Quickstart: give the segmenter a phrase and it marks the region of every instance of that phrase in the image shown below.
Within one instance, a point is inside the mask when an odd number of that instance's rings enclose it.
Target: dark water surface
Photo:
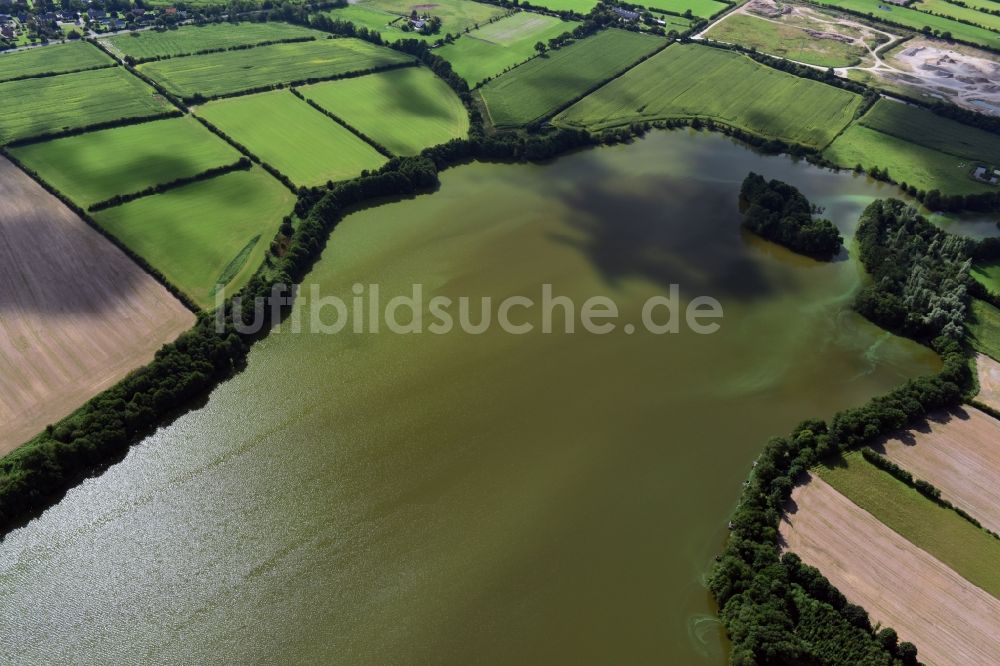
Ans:
[[[627,321],[636,321],[643,300],[679,283],[682,297],[713,295],[726,311],[717,335],[586,334],[310,335],[277,332],[254,348],[246,371],[217,389],[206,404],[135,447],[119,465],[72,490],[62,502],[0,544],[0,663],[431,663],[722,664],[726,655],[703,578],[719,549],[742,481],[767,437],[785,432],[805,417],[829,415],[938,367],[930,351],[876,329],[847,308],[863,276],[853,257],[823,266],[739,232],[738,185],[749,169],[796,184],[847,233],[868,201],[893,193],[860,179],[750,152],[720,136],[658,133],[632,145],[579,152],[548,165],[470,165],[445,172],[440,192],[352,215],[337,229],[309,281],[349,298],[352,284],[379,282],[384,299],[422,282],[426,296],[539,296],[542,283],[552,283],[557,295],[613,297]]]

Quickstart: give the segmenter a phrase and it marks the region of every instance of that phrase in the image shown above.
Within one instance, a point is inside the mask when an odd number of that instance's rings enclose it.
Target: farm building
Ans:
[[[615,7],[613,11],[623,19],[629,21],[636,21],[639,17],[639,13],[634,11],[628,10],[621,7]]]

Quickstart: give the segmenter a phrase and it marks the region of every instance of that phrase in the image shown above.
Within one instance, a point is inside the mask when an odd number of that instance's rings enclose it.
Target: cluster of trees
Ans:
[[[160,193],[188,184],[212,178],[233,171],[251,169],[252,161],[244,155],[237,162],[230,164],[207,169],[195,175],[179,178],[163,183],[156,184],[140,191],[126,194],[116,195],[106,200],[94,204],[88,207],[88,212],[95,212],[126,203],[136,199]]]
[[[807,199],[797,188],[778,180],[767,180],[758,174],[751,172],[743,181],[740,193],[740,202],[743,213],[743,226],[761,236],[797,252],[819,259],[829,261],[839,254],[843,240],[836,226],[827,219],[813,217],[813,208]]]
[[[883,327],[916,339],[929,340],[942,335],[957,341],[964,336],[964,323],[968,313],[972,243],[966,239],[943,232],[900,200],[876,200],[864,210],[856,236],[862,262],[872,277],[872,284],[863,289],[857,298],[856,307],[862,314]]]

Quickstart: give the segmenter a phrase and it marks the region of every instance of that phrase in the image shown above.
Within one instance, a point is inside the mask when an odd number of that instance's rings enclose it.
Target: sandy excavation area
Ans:
[[[915,38],[886,54],[882,67],[872,72],[891,82],[918,90],[924,95],[945,100],[962,107],[989,115],[1000,116],[1000,62],[986,51],[923,38]]]
[[[977,361],[978,379],[980,386],[980,391],[977,397],[978,400],[995,409],[1000,410],[1000,363],[983,354],[977,354]]]
[[[939,561],[888,528],[814,475],[810,482],[793,490],[790,512],[783,518],[780,529],[785,549],[797,553],[805,562],[818,568],[849,600],[867,608],[873,623],[894,627],[902,641],[911,641],[918,647],[920,660],[928,665],[951,666],[995,665],[1000,649],[1000,601],[970,583]]]
[[[0,156],[0,368],[0,454],[10,451],[152,358],[157,349],[194,324],[195,316],[121,251],[87,225],[8,160]]]
[[[1000,533],[1000,421],[972,407],[963,407],[948,413],[938,414],[917,427],[871,447],[920,479],[926,480],[941,490],[943,497],[966,511],[989,529]]]

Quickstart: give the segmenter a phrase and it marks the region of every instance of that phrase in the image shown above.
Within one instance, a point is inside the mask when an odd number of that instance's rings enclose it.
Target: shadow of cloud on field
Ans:
[[[122,303],[133,300],[138,289],[149,289],[150,277],[114,244],[88,225],[11,163],[4,159],[0,163],[0,264],[0,315],[14,316],[25,313],[38,313],[59,315],[96,314],[121,310]]]

